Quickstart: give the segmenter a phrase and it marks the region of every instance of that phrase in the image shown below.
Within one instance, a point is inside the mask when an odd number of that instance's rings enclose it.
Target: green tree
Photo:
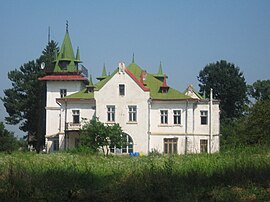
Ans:
[[[252,84],[253,85],[248,85],[248,95],[255,99],[256,101],[261,100],[269,99],[270,97],[270,80],[257,80],[257,81]]]
[[[228,62],[224,60],[222,60],[215,63],[211,63],[205,66],[204,69],[199,72],[198,80],[200,83],[199,85],[201,94],[205,93],[209,98],[210,88],[214,89],[213,90],[213,98],[220,100],[221,116],[221,120],[237,118],[241,116],[245,108],[245,103],[247,100],[247,94],[246,96],[247,89],[245,79],[242,72],[240,72],[240,69],[233,64]]]
[[[40,58],[35,61],[34,60],[24,64],[18,69],[13,70],[8,73],[8,77],[12,83],[12,88],[4,90],[5,97],[1,98],[3,102],[7,112],[9,116],[5,118],[7,124],[15,125],[20,124],[19,128],[23,131],[27,133],[28,144],[33,145],[37,152],[41,150],[44,144],[45,138],[44,139],[45,133],[45,84],[39,81],[38,82],[38,78],[45,75],[45,71],[40,68],[41,63],[45,61],[52,61],[47,63],[52,65],[54,55],[51,50],[51,49],[55,48],[57,52],[56,43],[53,41],[51,41],[44,50],[43,54]]]
[[[270,98],[265,98],[267,99],[257,101],[251,109],[246,121],[245,128],[244,132],[242,133],[245,135],[244,139],[245,143],[251,145],[255,144],[259,144],[270,143]]]
[[[55,41],[51,40],[46,47],[42,52],[42,54],[39,59],[39,60],[42,64],[43,61],[45,65],[45,69],[44,69],[46,73],[50,73],[53,72],[54,68],[54,61],[56,58],[56,56],[59,51],[58,45]]]
[[[101,148],[105,156],[107,156],[108,155],[110,146],[115,146],[120,147],[124,145],[125,141],[125,136],[119,124],[115,124],[111,126],[105,124],[99,121],[95,118],[86,123],[85,123],[85,124],[80,131],[80,140],[81,146],[83,146],[88,147],[91,151],[96,152],[98,152]]]
[[[7,152],[11,152],[19,148],[19,144],[18,140],[14,137],[14,134],[5,129],[3,122],[0,122],[0,152],[4,152],[3,151]]]

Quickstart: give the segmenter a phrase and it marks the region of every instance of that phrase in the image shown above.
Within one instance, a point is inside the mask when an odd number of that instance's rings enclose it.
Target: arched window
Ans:
[[[125,154],[126,153],[133,153],[133,139],[128,134],[124,133],[124,136],[126,140],[126,145],[121,147],[122,148],[119,148],[115,146],[110,147],[110,151],[111,153],[115,153],[117,154],[121,153]]]

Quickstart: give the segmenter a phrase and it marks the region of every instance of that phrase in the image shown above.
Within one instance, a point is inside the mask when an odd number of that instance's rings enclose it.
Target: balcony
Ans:
[[[67,123],[66,128],[66,130],[71,131],[77,130],[81,129],[82,125],[83,124],[79,123],[67,122],[66,125]]]

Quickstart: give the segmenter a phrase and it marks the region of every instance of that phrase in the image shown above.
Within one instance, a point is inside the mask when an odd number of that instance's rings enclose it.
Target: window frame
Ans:
[[[125,84],[119,84],[119,95],[121,96],[125,96]]]
[[[60,89],[60,98],[62,98],[66,96],[67,96],[67,89]]]
[[[208,125],[208,110],[201,110],[200,113],[200,119],[201,125]]]
[[[181,125],[181,120],[182,122],[181,117],[182,119],[181,113],[182,115],[182,110],[178,109],[174,110],[173,111],[173,124],[176,125]],[[175,113],[178,112],[180,113]]]
[[[163,125],[167,125],[168,123],[168,110],[160,110],[160,123]]]
[[[178,138],[165,138],[163,139],[164,149],[164,154],[177,154],[178,152]]]
[[[79,124],[80,122],[80,110],[72,110],[72,112],[73,122],[71,123],[75,124]]]
[[[128,121],[131,122],[137,122],[137,106],[135,105],[129,105],[128,108]]]
[[[208,153],[208,140],[206,139],[200,139],[200,153]]]
[[[107,122],[115,122],[115,113],[116,109],[115,111],[115,105],[107,105]]]

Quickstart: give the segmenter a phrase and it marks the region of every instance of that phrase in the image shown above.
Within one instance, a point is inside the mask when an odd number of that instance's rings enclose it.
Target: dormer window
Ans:
[[[68,61],[59,61],[59,66],[60,66],[62,70],[67,70],[67,66],[68,66],[70,62]]]
[[[125,85],[123,84],[119,84],[119,94],[120,96],[124,96],[125,94]]]
[[[166,76],[164,73],[164,78],[162,86],[160,86],[160,89],[161,93],[168,93],[168,91],[170,87],[167,85],[166,80]]]
[[[161,92],[164,93],[168,93],[168,88],[161,88]]]

